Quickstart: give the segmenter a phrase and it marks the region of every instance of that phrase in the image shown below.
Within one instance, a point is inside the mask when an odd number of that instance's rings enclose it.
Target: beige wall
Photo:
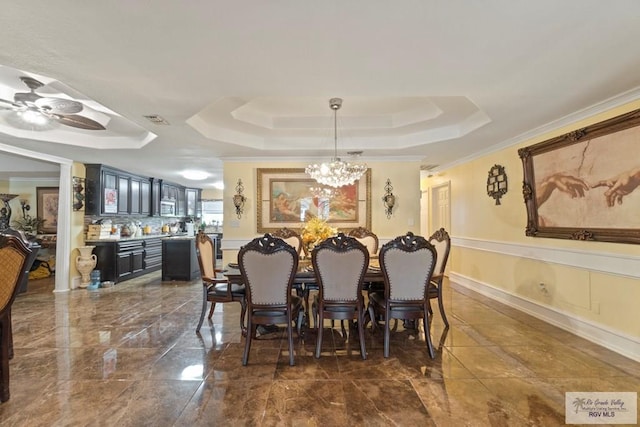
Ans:
[[[640,262],[634,274],[633,260],[640,255],[639,245],[525,237],[526,212],[522,194],[523,170],[518,149],[606,119],[640,107],[640,101],[624,106],[514,146],[441,172],[422,181],[423,190],[448,181],[451,186],[451,234],[454,239],[449,265],[451,274],[485,288],[489,291],[518,297],[519,301],[584,322],[585,326],[593,326],[613,335],[620,334],[636,344],[640,343],[640,311],[636,308],[640,297]],[[487,172],[495,164],[503,165],[508,176],[509,190],[498,207],[486,193]],[[613,265],[619,261],[630,267],[618,274],[603,272],[598,268],[589,266],[589,260],[593,255]],[[521,255],[513,256],[515,249]],[[545,256],[537,256],[544,251]]]
[[[409,231],[420,233],[420,162],[366,162],[371,171],[371,206],[372,230],[383,240],[387,240]],[[256,188],[258,168],[304,168],[307,163],[295,162],[225,162],[224,167],[224,234],[223,245],[224,253],[223,262],[234,262],[240,246],[258,236],[256,216],[257,211]],[[387,178],[391,180],[397,200],[393,216],[387,220],[382,199]],[[232,200],[238,179],[242,180],[245,189],[243,194],[248,197],[241,220],[237,218]]]
[[[37,206],[36,187],[58,187],[59,183],[57,179],[51,180],[16,179],[12,179],[9,184],[8,192],[11,194],[17,194],[19,196],[9,202],[12,210],[12,215],[11,222],[22,217],[22,211],[20,203],[20,199],[26,199],[31,209],[27,213],[33,217],[37,217]]]

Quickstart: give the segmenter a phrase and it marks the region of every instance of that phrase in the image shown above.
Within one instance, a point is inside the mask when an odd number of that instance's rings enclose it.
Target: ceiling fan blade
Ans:
[[[0,99],[0,108],[18,110],[26,108],[22,105],[8,100]],[[11,107],[6,107],[1,104],[7,104]]]
[[[38,99],[34,102],[37,107],[46,111],[47,113],[52,114],[66,115],[73,114],[77,113],[83,110],[83,104],[79,102],[74,100],[70,100],[62,98],[55,98],[43,97]]]
[[[21,76],[20,79],[27,87],[33,91],[43,86],[44,86],[44,84],[36,79],[31,77],[25,76]]]
[[[73,114],[69,115],[54,115],[53,117],[61,123],[65,125],[82,129],[91,130],[107,130],[104,126],[98,122],[92,119],[78,115]]]
[[[14,94],[14,100],[16,104],[30,105],[34,106],[37,100],[38,100],[43,97],[33,92],[23,93],[25,92],[19,92]]]

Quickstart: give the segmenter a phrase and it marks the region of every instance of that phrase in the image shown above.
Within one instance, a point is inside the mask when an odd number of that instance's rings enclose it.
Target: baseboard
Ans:
[[[454,272],[450,272],[449,277],[452,282],[516,309],[604,347],[640,363],[640,339],[626,334],[598,324],[570,313],[565,312],[516,295],[511,294],[501,289]]]

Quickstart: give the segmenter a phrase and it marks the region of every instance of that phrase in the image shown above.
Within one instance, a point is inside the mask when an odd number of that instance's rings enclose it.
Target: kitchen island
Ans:
[[[199,264],[197,258],[195,243],[195,236],[176,236],[162,239],[162,281],[169,281],[173,280],[188,281],[194,280],[200,276]]]

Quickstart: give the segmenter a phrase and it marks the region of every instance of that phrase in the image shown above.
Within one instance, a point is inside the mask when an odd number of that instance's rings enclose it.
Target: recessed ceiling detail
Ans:
[[[43,76],[0,65],[0,132],[15,137],[100,149],[135,149],[140,148],[155,138],[154,134],[126,119],[93,100],[56,80]]]
[[[466,97],[345,97],[349,102],[340,121],[340,129],[350,149],[387,149],[392,141],[399,149],[461,137],[489,123],[491,119]],[[292,140],[296,140],[296,148],[314,150],[328,139],[332,123],[330,115],[326,111],[326,99],[313,97],[259,97],[250,99],[230,98],[220,98],[189,119],[187,123],[208,138],[251,148],[287,149],[291,147]]]

